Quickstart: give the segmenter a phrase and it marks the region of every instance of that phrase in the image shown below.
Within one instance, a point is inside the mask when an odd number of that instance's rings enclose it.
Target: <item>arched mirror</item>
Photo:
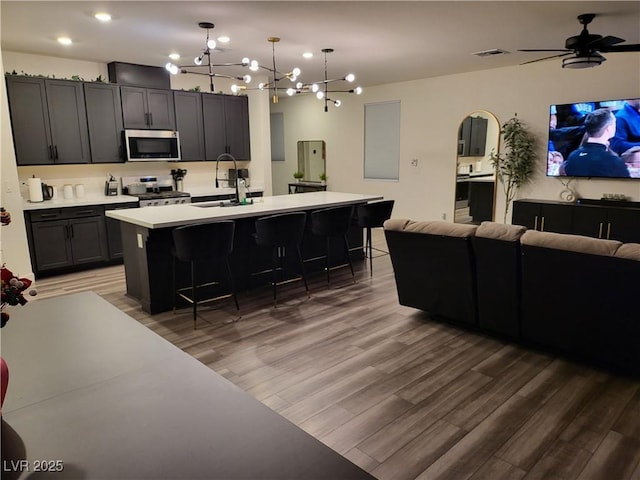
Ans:
[[[500,126],[496,117],[488,111],[473,111],[463,119],[459,127],[457,139],[457,160],[455,198],[455,223],[479,224],[483,221],[490,221],[494,219],[496,180],[495,172],[490,159],[491,151],[498,152],[500,133]]]

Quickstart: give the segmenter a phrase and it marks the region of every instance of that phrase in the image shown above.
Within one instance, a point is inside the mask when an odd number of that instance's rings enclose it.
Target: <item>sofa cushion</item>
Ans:
[[[410,220],[404,219],[400,219],[392,218],[394,219],[389,219],[384,222],[383,227],[386,230],[404,231],[405,227]]]
[[[523,245],[527,245],[545,248],[555,249],[604,256],[613,256],[622,244],[620,241],[600,239],[576,235],[547,232],[541,232],[533,230],[527,230],[523,235],[520,240]]]
[[[636,243],[624,243],[616,250],[615,255],[616,257],[628,259],[633,260],[640,261],[640,244]]]
[[[456,224],[448,222],[436,221],[415,221],[403,219],[389,219],[384,224],[384,230],[390,230],[405,231],[405,232],[458,237],[469,237],[474,235],[478,227],[474,225]]]
[[[498,240],[511,241],[513,242],[518,241],[527,229],[523,226],[517,225],[502,224],[493,222],[485,221],[479,226],[475,234],[476,237],[488,238]]]

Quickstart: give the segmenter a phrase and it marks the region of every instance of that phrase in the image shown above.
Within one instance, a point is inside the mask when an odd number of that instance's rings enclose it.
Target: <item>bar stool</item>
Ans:
[[[326,237],[326,263],[327,283],[330,284],[330,271],[349,265],[354,283],[355,283],[355,275],[349,252],[347,234],[351,225],[354,209],[353,205],[348,206],[332,207],[311,212],[311,230],[314,235]],[[344,255],[347,263],[331,266],[331,242],[332,238],[340,238],[343,245]]]
[[[306,212],[291,212],[293,213],[278,214],[260,218],[256,220],[255,225],[256,230],[255,239],[258,246],[272,248],[272,275],[273,297],[274,306],[277,306],[277,287],[298,280],[302,280],[308,297],[309,291],[306,279],[300,246],[303,238],[306,220]],[[287,250],[292,250],[300,269],[300,273],[293,272],[295,277],[278,280],[278,273],[286,271],[283,260],[286,260]]]
[[[173,271],[174,313],[176,308],[175,302],[176,295],[185,300],[192,305],[194,328],[197,329],[197,306],[206,303],[232,297],[238,311],[239,307],[233,283],[233,279],[229,263],[229,256],[232,251],[235,227],[235,222],[229,220],[212,223],[190,225],[176,228],[172,231],[173,241]],[[204,277],[203,272],[206,268],[217,265],[224,264],[224,268],[230,288],[230,292],[212,297],[201,299],[201,292],[208,288],[221,284],[221,281],[210,281],[198,284],[199,278]],[[190,263],[190,286],[176,289],[176,260]]]
[[[379,251],[386,255],[388,251],[383,250],[372,247],[372,228],[378,228],[383,226],[384,222],[390,218],[394,205],[394,200],[386,200],[360,205],[357,207],[356,214],[357,218],[356,223],[358,226],[366,229],[365,255],[369,258],[370,268],[370,276],[372,276],[373,268],[372,260],[373,258],[373,250]]]

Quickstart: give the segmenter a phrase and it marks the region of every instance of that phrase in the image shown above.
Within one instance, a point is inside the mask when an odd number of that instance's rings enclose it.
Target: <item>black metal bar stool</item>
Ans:
[[[238,311],[239,306],[235,292],[232,275],[229,263],[229,256],[232,251],[235,228],[235,221],[221,221],[213,223],[191,225],[175,228],[172,233],[173,237],[173,246],[172,253],[174,257],[173,264],[174,313],[176,308],[175,302],[176,295],[185,300],[192,305],[194,328],[197,329],[197,306],[206,303],[232,297]],[[211,291],[214,286],[221,284],[220,280],[197,283],[205,278],[204,271],[220,264],[224,265],[225,273],[231,292],[207,298],[201,298],[201,292]],[[182,288],[176,288],[176,260],[190,263],[190,285]]]
[[[330,271],[349,265],[354,283],[355,283],[355,275],[349,252],[347,234],[351,225],[354,209],[353,205],[348,206],[332,207],[314,211],[310,214],[311,220],[311,230],[314,235],[326,237],[326,264],[325,268],[327,276],[327,283],[330,284]],[[334,266],[331,265],[331,242],[332,238],[338,238],[342,241],[346,263]]]
[[[383,226],[384,222],[390,218],[394,205],[394,200],[384,200],[382,201],[374,202],[357,206],[356,214],[357,218],[356,223],[358,226],[366,229],[365,255],[369,258],[370,270],[370,274],[372,277],[373,267],[373,250],[381,252],[385,255],[389,252],[372,247],[372,228],[378,228]]]
[[[284,284],[299,280],[303,281],[308,297],[309,291],[306,279],[300,246],[303,238],[306,220],[306,212],[294,212],[263,217],[256,220],[255,225],[256,230],[255,239],[258,246],[272,248],[272,281],[274,306],[277,306],[277,287]],[[284,273],[287,254],[287,251],[291,251],[295,254],[295,258],[301,273],[294,272],[293,278],[278,279],[278,272]]]

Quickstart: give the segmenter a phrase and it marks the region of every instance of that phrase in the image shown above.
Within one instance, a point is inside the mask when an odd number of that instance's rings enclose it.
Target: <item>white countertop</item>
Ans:
[[[106,205],[131,202],[138,202],[138,196],[128,195],[107,196],[103,194],[88,194],[84,197],[80,198],[75,197],[71,199],[57,198],[36,203],[25,200],[23,203],[23,210],[34,210],[54,208],[60,208],[91,205]],[[216,195],[227,195],[235,193],[235,189],[226,187],[220,188],[205,185],[201,186],[196,186],[189,188],[187,192],[193,197],[198,197]],[[265,190],[261,187],[249,188],[250,193],[262,192]]]
[[[138,208],[132,209],[107,211],[106,216],[125,222],[152,229],[178,226],[211,221],[252,217],[303,210],[368,202],[384,198],[378,195],[332,192],[311,192],[306,193],[254,198],[254,203],[249,205],[219,207],[219,202],[209,202],[193,204],[181,204]]]

